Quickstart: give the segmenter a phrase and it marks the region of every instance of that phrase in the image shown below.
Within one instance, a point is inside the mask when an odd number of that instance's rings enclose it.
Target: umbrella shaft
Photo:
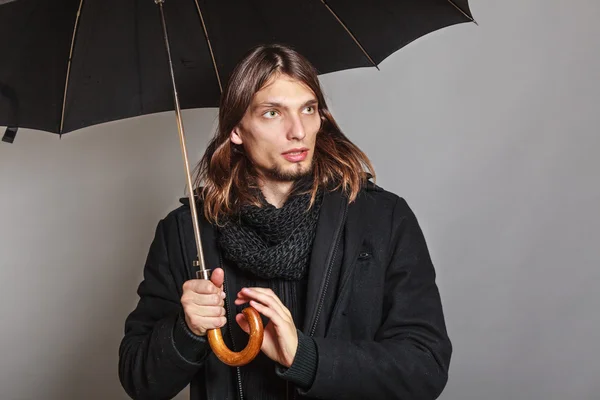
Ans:
[[[195,202],[189,163],[185,139],[184,129],[181,116],[181,112],[176,85],[166,23],[164,14],[163,5],[164,0],[154,0],[159,7],[163,31],[164,40],[167,53],[173,91],[177,124],[185,169],[188,189],[188,194],[196,244],[198,255],[198,260],[194,261],[194,265],[200,268],[196,276],[200,279],[209,279],[209,270],[206,269],[205,265],[200,233],[196,202]]]

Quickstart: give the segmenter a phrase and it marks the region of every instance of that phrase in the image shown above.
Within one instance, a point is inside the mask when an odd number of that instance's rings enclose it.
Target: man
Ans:
[[[211,280],[196,280],[192,261],[197,255],[187,201],[159,222],[144,270],[144,279],[138,288],[139,304],[127,319],[120,351],[119,374],[123,387],[133,399],[170,399],[190,383],[191,399],[384,399],[427,400],[437,398],[445,386],[452,348],[447,334],[433,267],[420,226],[405,200],[370,183],[373,169],[366,155],[345,137],[329,112],[314,67],[298,53],[285,46],[272,45],[255,48],[236,66],[221,99],[218,130],[200,163],[197,178],[204,257],[212,271]],[[265,328],[261,352],[252,362],[239,368],[229,367],[217,359],[205,338],[208,329],[220,328],[229,348],[239,352],[247,343],[248,324],[240,310],[249,305],[261,314]]]

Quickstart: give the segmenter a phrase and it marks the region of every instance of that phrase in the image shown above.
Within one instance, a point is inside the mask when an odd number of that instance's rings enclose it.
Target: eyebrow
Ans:
[[[288,108],[279,102],[275,102],[265,101],[267,102],[262,102],[254,106],[254,110],[262,107],[271,107]],[[318,103],[318,99],[314,98],[307,101],[301,105],[301,109],[308,106],[312,106]]]

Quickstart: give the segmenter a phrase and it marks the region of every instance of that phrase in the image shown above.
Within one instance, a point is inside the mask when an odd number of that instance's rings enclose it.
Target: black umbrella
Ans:
[[[0,0],[0,23],[0,125],[29,128],[61,134],[99,123],[174,109],[168,61],[166,57],[158,8],[153,0]],[[167,0],[164,5],[181,108],[218,107],[221,87],[241,55],[251,47],[259,43],[278,42],[289,44],[309,59],[323,73],[358,67],[376,66],[392,53],[418,38],[437,29],[458,23],[472,21],[467,0],[303,0],[299,1],[259,0],[251,1]]]
[[[290,45],[308,58],[321,74],[351,68],[376,66],[391,54],[419,37],[441,28],[464,22],[474,22],[466,0],[257,0],[253,1],[195,0],[142,0],[0,0],[0,125],[8,127],[2,141],[12,142],[19,127],[29,128],[61,134],[99,123],[175,109],[187,180],[198,255],[199,278],[209,278],[204,264],[197,216],[180,109],[217,107],[224,82],[243,53],[258,44],[276,42]]]

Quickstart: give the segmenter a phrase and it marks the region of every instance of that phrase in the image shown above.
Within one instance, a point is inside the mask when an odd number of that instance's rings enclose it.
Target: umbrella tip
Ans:
[[[478,22],[474,19],[472,19],[472,22],[476,24],[475,25],[479,26]]]
[[[17,133],[18,129],[18,127],[7,127],[5,132],[3,136],[2,137],[2,141],[8,143],[12,144],[13,143]]]

